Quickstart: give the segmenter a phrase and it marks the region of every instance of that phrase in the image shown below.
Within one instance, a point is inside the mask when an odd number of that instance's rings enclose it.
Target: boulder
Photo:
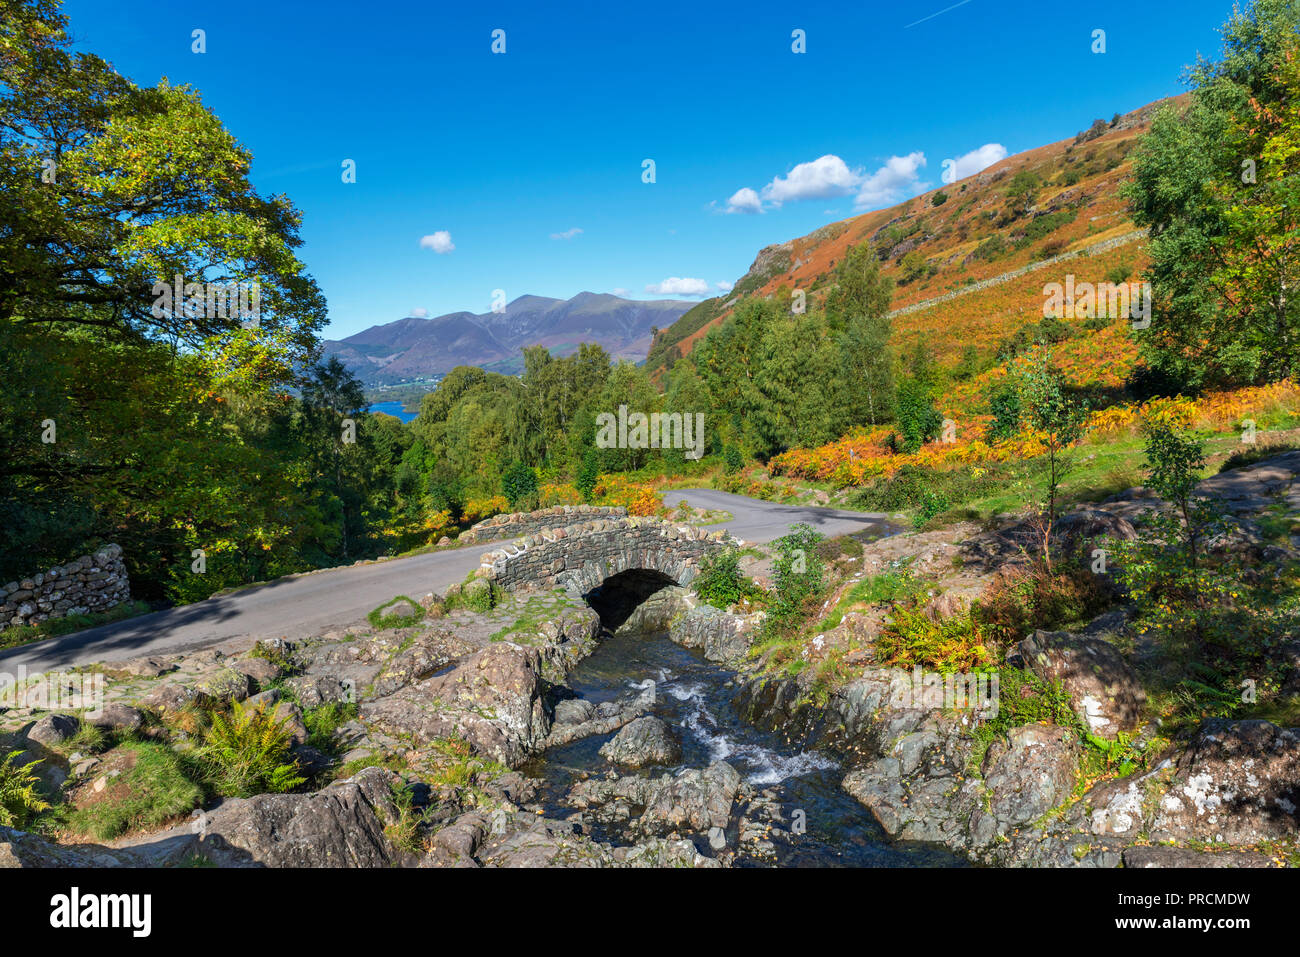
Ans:
[[[680,743],[665,723],[656,717],[645,716],[631,721],[599,749],[599,754],[610,762],[637,769],[649,765],[673,765],[681,760],[682,752]]]
[[[595,706],[588,700],[577,698],[560,700],[555,706],[554,713],[554,720],[556,724],[579,724],[595,717]]]
[[[1079,748],[1076,735],[1060,727],[1031,724],[1012,729],[1005,740],[994,741],[988,750],[983,766],[985,787],[991,792],[988,811],[997,821],[997,833],[1004,834],[1011,829],[1035,821],[1048,811],[1062,803],[1070,796],[1076,782]]]
[[[362,703],[362,719],[393,735],[410,735],[418,745],[433,739],[458,735],[466,739],[476,753],[515,768],[543,743],[550,725],[544,705],[539,650],[504,641],[488,645],[449,671],[404,688],[392,694]]]
[[[27,741],[46,747],[51,747],[61,744],[76,734],[80,726],[79,722],[75,717],[61,714],[48,714],[36,721],[26,732]]]
[[[1231,850],[1219,851],[1208,851],[1166,846],[1135,846],[1123,850],[1122,860],[1125,868],[1134,869],[1163,868],[1259,868],[1276,866],[1267,856],[1255,852]]]
[[[284,671],[281,667],[268,659],[257,657],[250,657],[235,661],[230,665],[231,669],[245,675],[253,681],[258,688],[264,687],[281,676]]]
[[[217,865],[225,867],[388,867],[402,862],[404,856],[391,842],[384,829],[398,819],[398,810],[392,799],[392,790],[400,781],[395,774],[379,768],[367,768],[351,778],[310,794],[266,794],[244,799],[227,800],[211,812],[205,812],[194,826],[199,835],[196,850]]]
[[[700,649],[707,659],[718,662],[733,663],[743,660],[748,653],[754,631],[762,619],[759,614],[739,615],[722,611],[707,605],[698,605],[674,619],[669,630],[670,639],[683,647]]]
[[[1121,732],[1130,732],[1139,726],[1145,694],[1136,675],[1114,646],[1098,637],[1060,632],[1038,631],[1017,645],[1016,653],[1024,664],[1045,680],[1060,681],[1071,699],[1075,711],[1092,734],[1112,740]]]
[[[0,826],[0,868],[94,868],[139,867],[144,863],[129,851],[90,844],[58,844],[35,834]]]
[[[195,690],[213,700],[220,702],[242,701],[254,692],[253,682],[248,675],[232,668],[223,668],[215,673],[202,679],[195,683]]]
[[[704,769],[691,769],[675,777],[664,776],[651,790],[645,803],[645,808],[637,825],[644,834],[663,834],[683,830],[705,833],[712,827],[726,828],[730,821],[732,807],[742,782],[739,773],[727,762],[717,762]]]
[[[163,714],[176,712],[190,705],[201,705],[207,700],[206,696],[194,687],[173,682],[166,682],[152,689],[140,702],[145,708]]]
[[[1174,777],[1158,804],[1151,827],[1152,840],[1192,840],[1240,845],[1251,845],[1282,838],[1294,839],[1300,823],[1300,729],[1283,729],[1265,720],[1206,720],[1176,763]]]
[[[1106,541],[1133,541],[1139,536],[1131,520],[1104,509],[1088,508],[1068,513],[1060,517],[1053,531],[1054,548],[1063,554],[1081,554],[1087,558],[1093,549],[1106,547]]]
[[[328,703],[346,703],[355,700],[355,683],[333,676],[303,675],[287,679],[283,685],[290,690],[298,702],[305,708],[312,708]]]
[[[144,724],[144,713],[138,709],[121,703],[108,703],[94,716],[88,715],[84,718],[87,724],[107,730],[114,731],[136,731]]]

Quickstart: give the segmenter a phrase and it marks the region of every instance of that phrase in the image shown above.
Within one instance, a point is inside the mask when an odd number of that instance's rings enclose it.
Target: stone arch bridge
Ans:
[[[710,551],[722,548],[729,540],[728,533],[650,518],[620,516],[604,518],[538,531],[483,555],[480,575],[510,591],[528,588],[549,590],[560,587],[579,597],[599,588],[609,579],[626,572],[648,571],[657,573],[682,586],[689,584],[698,574],[700,560]]]

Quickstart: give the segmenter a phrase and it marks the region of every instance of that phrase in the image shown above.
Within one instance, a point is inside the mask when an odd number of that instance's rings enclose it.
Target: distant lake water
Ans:
[[[373,404],[368,407],[368,411],[373,413],[378,412],[394,416],[404,423],[412,421],[418,414],[405,411],[400,401],[387,401]]]

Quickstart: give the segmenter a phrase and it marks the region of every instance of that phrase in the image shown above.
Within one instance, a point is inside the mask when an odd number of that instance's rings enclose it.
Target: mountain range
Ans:
[[[460,365],[472,365],[507,373],[522,371],[522,347],[542,344],[558,356],[573,352],[581,342],[599,343],[615,358],[644,360],[655,331],[672,324],[696,303],[678,300],[632,301],[610,294],[583,292],[567,300],[525,294],[506,305],[502,311],[477,314],[463,311],[432,318],[410,317],[371,327],[341,340],[325,340],[325,355],[339,357],[367,386],[391,385],[435,378]]]

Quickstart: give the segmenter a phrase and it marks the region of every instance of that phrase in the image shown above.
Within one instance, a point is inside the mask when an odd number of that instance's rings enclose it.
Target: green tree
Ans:
[[[1052,566],[1051,547],[1054,528],[1058,515],[1062,483],[1074,464],[1069,451],[1084,435],[1088,405],[1072,396],[1064,377],[1052,367],[1050,351],[1045,347],[1039,347],[1031,356],[1028,364],[1021,373],[1020,391],[1026,418],[1045,446],[1048,469],[1047,484],[1042,507],[1037,520],[1041,541],[1042,560],[1050,574]]]
[[[1134,155],[1133,179],[1126,189],[1137,223],[1150,229],[1148,278],[1153,288],[1156,318],[1140,337],[1143,362],[1160,377],[1188,391],[1204,386],[1262,382],[1300,373],[1300,301],[1287,290],[1294,285],[1300,209],[1300,144],[1296,100],[1300,92],[1299,39],[1300,9],[1293,0],[1259,0],[1235,11],[1223,28],[1223,59],[1199,61],[1191,72],[1192,100],[1184,113],[1170,106],[1157,113]]]
[[[837,342],[840,358],[837,374],[842,394],[840,401],[845,412],[843,430],[856,425],[886,422],[893,413],[893,361],[890,344],[892,329],[889,311],[893,290],[892,282],[880,274],[877,254],[870,244],[864,243],[851,248],[836,267],[836,285],[827,298],[825,308],[827,323]]]

